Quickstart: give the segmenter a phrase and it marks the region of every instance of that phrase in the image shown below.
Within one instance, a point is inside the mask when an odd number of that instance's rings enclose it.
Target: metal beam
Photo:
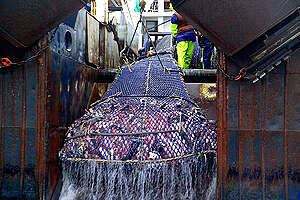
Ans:
[[[217,77],[216,73],[216,69],[187,69],[185,70],[184,71],[185,75],[183,77],[185,82],[188,83],[216,83],[216,79]],[[109,83],[113,82],[113,81],[118,74],[118,69],[107,69],[103,70],[99,70],[97,73],[95,82],[100,83]]]

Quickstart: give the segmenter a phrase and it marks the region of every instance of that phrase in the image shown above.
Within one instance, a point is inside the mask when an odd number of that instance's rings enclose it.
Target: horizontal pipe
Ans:
[[[118,7],[108,7],[108,10],[111,11],[121,11],[124,9],[120,6],[116,6]]]
[[[216,83],[216,77],[217,79],[216,73],[216,69],[185,69],[183,78],[186,83]],[[100,83],[110,83],[114,80],[118,73],[118,69],[106,69],[104,70],[99,70],[97,73],[95,82]]]
[[[149,35],[152,36],[161,36],[170,35],[173,33],[169,32],[149,32]]]
[[[185,82],[188,83],[216,83],[217,77],[217,70],[215,69],[185,69],[184,71],[184,75],[183,77]]]

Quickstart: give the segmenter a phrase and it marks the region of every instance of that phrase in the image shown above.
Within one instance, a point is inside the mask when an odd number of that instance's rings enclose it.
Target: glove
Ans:
[[[176,45],[177,41],[177,39],[178,38],[174,37],[172,39],[172,44],[173,46]]]

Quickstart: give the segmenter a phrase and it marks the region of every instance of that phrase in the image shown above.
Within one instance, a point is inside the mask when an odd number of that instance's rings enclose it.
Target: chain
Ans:
[[[243,67],[240,71],[239,74],[234,76],[235,75],[230,75],[227,73],[225,71],[220,65],[218,61],[218,56],[215,62],[214,60],[214,64],[217,68],[224,76],[230,80],[237,81],[244,77],[246,75],[246,71]],[[223,55],[222,63],[225,64],[225,59]]]
[[[40,56],[42,53],[50,47],[50,44],[54,38],[59,26],[57,26],[51,35],[49,41],[48,45],[39,50],[36,54],[30,57],[25,60],[13,63],[8,63],[13,66],[14,65],[19,66],[27,63],[28,62],[33,60]]]
[[[14,63],[10,63],[10,65],[14,66],[13,65],[19,66],[25,64],[30,61],[34,60],[35,59],[42,54],[45,50],[49,48],[49,45],[46,46],[40,50],[34,55],[30,57],[25,60]]]

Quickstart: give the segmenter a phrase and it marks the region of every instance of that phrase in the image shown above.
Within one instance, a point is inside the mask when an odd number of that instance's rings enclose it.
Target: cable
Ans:
[[[49,45],[46,46],[40,50],[34,55],[30,57],[25,60],[14,63],[10,63],[10,65],[17,65],[19,66],[24,64],[36,58],[41,55],[42,52],[49,48]]]
[[[147,30],[149,31],[158,27],[166,23],[171,21],[171,19],[167,20],[163,22],[162,23],[152,27]]]
[[[129,50],[129,49],[131,46],[134,38],[137,30],[138,28],[139,23],[142,22],[142,12],[140,12],[140,17],[139,21],[138,21],[134,32],[129,45],[128,48],[126,55],[128,56]]]
[[[149,33],[147,28],[144,23],[142,19],[142,14],[143,10],[141,7],[140,17],[139,21],[138,21],[134,32],[129,45],[126,53],[127,58],[129,55],[129,51],[131,46],[136,33],[140,22],[142,24],[142,28],[144,28],[148,37],[149,38],[155,52],[155,53],[157,56],[161,66],[162,66],[165,72],[166,68],[165,66],[164,66],[156,49],[156,46],[152,40]],[[123,51],[122,49],[121,53]],[[156,27],[151,27],[154,28]]]
[[[43,52],[50,47],[50,44],[54,38],[59,26],[60,25],[58,25],[53,32],[50,37],[48,45],[39,50],[39,51],[32,56],[28,58],[25,60],[13,63],[10,63],[10,66],[16,65],[19,66],[24,64],[30,61],[31,61],[41,55],[42,51]]]

